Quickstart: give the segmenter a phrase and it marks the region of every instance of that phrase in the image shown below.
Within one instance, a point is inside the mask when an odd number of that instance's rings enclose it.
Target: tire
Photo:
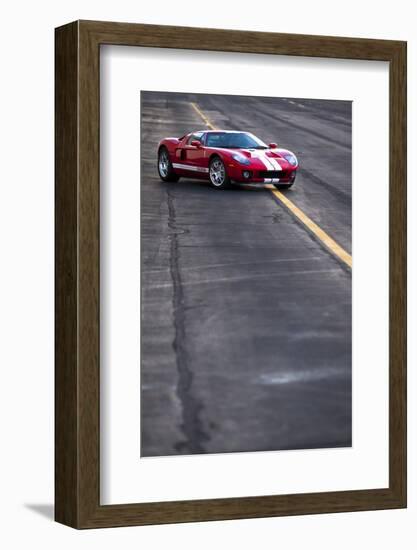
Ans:
[[[170,160],[168,151],[165,147],[161,147],[158,154],[158,161],[157,166],[159,175],[162,181],[167,182],[175,182],[179,180],[179,176],[174,172],[171,161]]]
[[[215,156],[210,160],[209,167],[209,177],[211,185],[218,190],[223,189],[230,187],[231,183],[230,179],[228,175],[224,164],[222,160],[219,156]]]
[[[289,189],[293,186],[293,183],[286,184],[282,184],[276,183],[278,184],[274,184],[274,188],[275,187],[280,190],[284,190]]]
[[[293,172],[293,176],[290,182],[291,183],[278,183],[273,185],[278,189],[283,190],[290,189],[294,184],[296,178],[296,174],[297,173]]]

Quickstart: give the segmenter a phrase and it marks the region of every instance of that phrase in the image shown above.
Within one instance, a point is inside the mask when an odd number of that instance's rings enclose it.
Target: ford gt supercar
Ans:
[[[294,183],[298,166],[298,160],[292,152],[278,147],[276,143],[271,143],[267,145],[251,133],[236,131],[197,131],[178,138],[171,137],[163,139],[158,146],[158,171],[162,181],[177,181],[181,177],[190,177],[204,179],[208,179],[213,187],[220,189],[226,188],[232,183],[272,183],[279,188],[290,188]]]

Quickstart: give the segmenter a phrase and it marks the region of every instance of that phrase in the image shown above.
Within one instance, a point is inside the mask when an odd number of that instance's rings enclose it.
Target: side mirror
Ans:
[[[201,142],[197,140],[192,140],[190,144],[191,146],[199,148],[202,146]]]
[[[278,147],[277,143],[271,143],[267,146],[271,149],[274,149]]]

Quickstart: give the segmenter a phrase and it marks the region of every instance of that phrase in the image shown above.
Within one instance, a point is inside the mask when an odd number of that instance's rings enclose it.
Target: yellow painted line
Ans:
[[[320,241],[336,256],[351,268],[352,266],[352,256],[345,251],[342,247],[313,221],[285,195],[273,186],[268,184],[266,187],[274,194],[276,198],[290,210]]]
[[[192,102],[191,104],[193,108],[197,113],[203,120],[208,127],[213,130],[216,130],[217,128],[213,126],[213,125],[208,118],[200,109],[196,103]]]
[[[284,194],[272,185],[270,184],[264,185],[280,202],[283,205],[312,233],[323,243],[328,250],[342,261],[349,267],[352,268],[352,256],[347,252],[331,237],[314,222]],[[191,103],[192,106],[203,120],[207,126],[213,130],[217,129],[211,122],[207,116],[203,113],[196,103]]]

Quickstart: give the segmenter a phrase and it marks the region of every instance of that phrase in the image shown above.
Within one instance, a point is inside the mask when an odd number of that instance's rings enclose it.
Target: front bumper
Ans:
[[[229,175],[232,181],[239,183],[294,183],[296,176],[297,168],[286,170],[261,170],[239,169],[235,168]]]

